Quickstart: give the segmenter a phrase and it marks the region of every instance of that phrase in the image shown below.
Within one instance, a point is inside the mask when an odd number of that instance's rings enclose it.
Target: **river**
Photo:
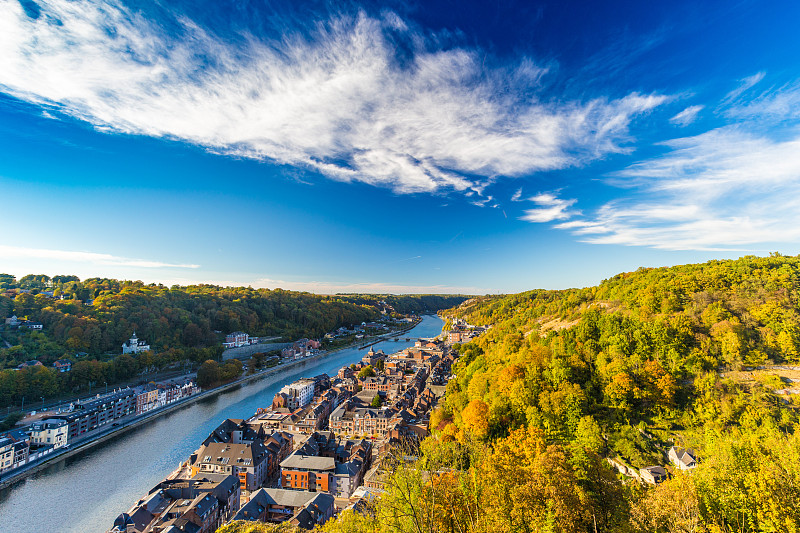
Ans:
[[[171,472],[196,449],[204,438],[226,418],[248,418],[260,407],[269,407],[274,395],[286,384],[300,378],[326,373],[333,376],[340,367],[360,360],[367,350],[346,349],[321,359],[276,375],[242,385],[176,410],[86,451],[55,463],[15,485],[0,491],[0,533],[72,532],[77,533],[103,532],[110,528],[118,515],[126,510]],[[403,336],[414,337],[433,337],[441,332],[444,323],[438,316],[423,316],[422,322]],[[382,341],[374,347],[390,354],[414,344],[410,341]]]

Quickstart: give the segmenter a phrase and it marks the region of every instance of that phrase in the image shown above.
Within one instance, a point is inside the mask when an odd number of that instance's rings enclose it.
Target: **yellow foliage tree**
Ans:
[[[475,399],[470,402],[462,412],[462,422],[465,429],[478,439],[483,439],[488,435],[489,425],[489,412],[488,405],[481,400]]]
[[[522,429],[512,432],[508,438],[497,441],[494,451],[478,467],[478,476],[483,487],[484,509],[475,531],[501,533],[521,531],[535,533],[556,531],[564,533],[576,533],[585,531],[588,524],[587,507],[587,496],[581,488],[565,453],[561,447],[553,445],[547,446],[542,434],[535,429]]]
[[[684,473],[679,475],[648,490],[639,501],[634,504],[631,509],[630,520],[632,527],[637,531],[652,533],[695,533],[700,526],[700,514],[699,503],[696,488],[691,478]]]

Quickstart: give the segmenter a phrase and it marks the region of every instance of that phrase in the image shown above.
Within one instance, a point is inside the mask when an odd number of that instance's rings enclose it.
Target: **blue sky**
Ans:
[[[71,0],[0,2],[0,234],[0,271],[113,277],[167,283],[210,283],[331,292],[502,292],[592,285],[620,271],[777,251],[797,255],[800,238],[800,42],[795,28],[800,6],[793,2],[523,2],[501,3],[436,1],[391,3],[172,1],[163,3]]]

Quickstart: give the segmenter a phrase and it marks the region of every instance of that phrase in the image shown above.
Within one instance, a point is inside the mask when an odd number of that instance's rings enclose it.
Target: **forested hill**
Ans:
[[[415,314],[434,313],[441,310],[454,307],[466,301],[469,297],[460,295],[447,295],[425,294],[401,295],[341,294],[337,296],[350,302],[382,308],[402,314]]]
[[[460,353],[445,397],[431,418],[432,437],[421,445],[418,462],[397,464],[384,493],[367,516],[348,513],[323,528],[328,532],[379,531],[508,532],[800,532],[800,434],[797,430],[800,389],[799,325],[800,258],[776,256],[641,270],[612,277],[596,287],[557,291],[533,291],[509,296],[475,298],[443,314],[492,327],[478,338],[456,348]],[[698,467],[685,472],[669,462],[667,452],[674,445],[694,449]],[[670,478],[656,486],[639,483],[633,476],[645,467],[665,467]],[[611,469],[609,460],[626,470],[627,477]]]
[[[569,331],[555,336],[575,342],[594,353],[655,358],[672,372],[688,374],[721,366],[757,365],[767,362],[798,361],[800,346],[800,258],[775,255],[768,257],[747,256],[740,259],[663,268],[641,268],[634,272],[619,274],[595,287],[554,291],[539,290],[503,297],[485,297],[471,300],[450,313],[477,325],[496,324],[494,338],[505,333],[521,339],[530,337],[543,338],[564,329]]]
[[[99,278],[80,280],[74,276],[56,276],[30,275],[17,280],[8,274],[0,274],[0,319],[13,315],[43,324],[42,332],[15,333],[9,330],[2,334],[14,347],[0,349],[0,368],[14,366],[28,359],[39,359],[46,364],[66,355],[71,356],[77,352],[86,352],[91,356],[107,353],[119,353],[120,347],[134,331],[158,352],[167,355],[167,360],[180,360],[188,350],[220,346],[223,334],[241,330],[253,336],[275,336],[291,339],[303,337],[317,338],[341,326],[349,326],[377,318],[382,310],[404,314],[428,310],[435,311],[458,304],[465,299],[434,295],[380,296],[345,295],[325,296],[290,291],[204,285],[167,287],[163,285]]]

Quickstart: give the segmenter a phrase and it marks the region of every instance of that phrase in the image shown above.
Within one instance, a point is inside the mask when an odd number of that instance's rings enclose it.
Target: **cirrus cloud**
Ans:
[[[738,87],[723,98],[720,116],[736,122],[714,128],[697,135],[672,139],[658,144],[665,149],[662,154],[636,162],[610,175],[606,182],[626,192],[584,215],[562,211],[560,218],[528,219],[535,222],[562,221],[552,227],[570,232],[585,243],[650,247],[668,250],[763,251],[764,247],[785,243],[795,245],[800,239],[800,123],[796,105],[800,100],[800,82],[786,84],[776,89],[768,89],[749,99],[742,100],[742,95],[764,80],[766,74],[761,72],[740,81]],[[687,108],[672,119],[674,124],[692,119],[703,106],[696,105]]]
[[[694,105],[686,108],[671,118],[670,121],[672,123],[681,126],[686,126],[690,124],[695,121],[699,113],[704,107],[703,105]]]
[[[485,67],[481,50],[442,45],[443,38],[412,29],[392,12],[378,19],[364,14],[340,16],[271,40],[245,35],[234,45],[183,16],[175,15],[169,29],[116,1],[52,0],[40,2],[37,10],[25,9],[16,2],[0,2],[0,89],[13,96],[88,123],[101,130],[181,140],[220,153],[310,168],[336,180],[363,182],[407,193],[449,190],[478,192],[497,176],[515,176],[579,165],[611,153],[626,152],[630,121],[666,101],[664,96],[632,93],[623,97],[561,102],[542,99],[539,90],[548,70],[525,58],[510,66]],[[395,43],[398,39],[411,50],[409,58],[398,59]]]
[[[159,261],[121,257],[103,253],[35,248],[4,245],[0,245],[0,259],[8,260],[13,259],[35,259],[53,262],[65,262],[86,263],[105,266],[118,266],[144,268],[180,268],[197,269],[200,265],[190,264],[170,263]]]
[[[565,200],[558,197],[551,193],[541,193],[529,199],[540,207],[526,210],[520,219],[530,222],[542,223],[568,219],[581,213],[578,211],[570,211],[569,207],[576,203],[576,199]]]
[[[696,136],[672,140],[664,144],[671,149],[667,154],[639,162],[616,173],[615,184],[634,190],[631,194],[603,205],[589,218],[572,220],[558,224],[556,228],[571,231],[584,242],[599,244],[618,244],[672,250],[748,250],[766,243],[797,243],[800,238],[800,134],[779,140],[731,126],[716,129]]]

